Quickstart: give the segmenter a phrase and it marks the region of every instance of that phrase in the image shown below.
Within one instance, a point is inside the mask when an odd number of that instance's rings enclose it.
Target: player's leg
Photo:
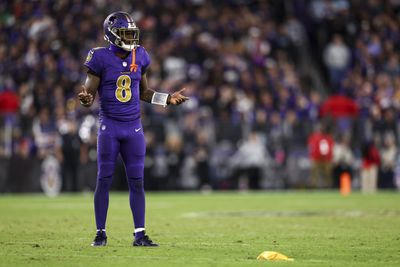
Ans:
[[[98,167],[97,182],[94,197],[94,204],[96,223],[97,230],[104,240],[107,214],[109,202],[109,189],[111,185],[115,164],[115,162],[119,152],[119,142],[113,135],[111,122],[102,124],[98,136],[97,152],[98,160]],[[92,245],[105,245],[105,242],[96,242],[96,238]]]
[[[365,193],[367,191],[368,179],[368,168],[363,166],[361,169],[361,192]]]
[[[130,205],[133,217],[135,229],[135,237],[134,246],[156,246],[145,234],[145,203],[144,180],[143,173],[144,175],[145,143],[144,135],[142,130],[136,131],[133,128],[128,137],[121,141],[121,155],[125,164],[127,179],[130,195]]]
[[[145,197],[143,181],[144,166],[145,150],[145,142],[144,138],[143,131],[139,130],[140,131],[136,133],[133,128],[128,137],[121,141],[121,155],[123,159],[125,165],[128,185],[130,193],[130,207],[131,207],[136,233],[137,231],[145,228]]]
[[[325,184],[326,188],[332,188],[333,183],[332,180],[332,163],[328,161],[329,162],[324,162],[323,168],[323,172]]]
[[[371,166],[371,177],[370,192],[375,193],[377,189],[378,170],[377,166],[376,165],[372,165],[374,166]]]
[[[311,188],[317,188],[318,184],[319,174],[319,164],[316,160],[312,160],[311,171],[310,175],[311,177],[311,185],[310,183]]]

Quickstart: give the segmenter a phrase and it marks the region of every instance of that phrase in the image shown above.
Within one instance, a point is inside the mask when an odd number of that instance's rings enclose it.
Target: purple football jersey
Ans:
[[[94,48],[90,50],[84,65],[97,75],[101,80],[98,90],[100,102],[100,118],[108,118],[120,121],[134,121],[140,119],[140,96],[139,87],[141,76],[146,70],[150,63],[150,58],[144,47],[138,46],[136,49],[135,62],[137,66],[136,71],[130,71],[130,66],[132,62],[132,52],[124,59],[119,58],[110,48],[101,47],[99,48]]]

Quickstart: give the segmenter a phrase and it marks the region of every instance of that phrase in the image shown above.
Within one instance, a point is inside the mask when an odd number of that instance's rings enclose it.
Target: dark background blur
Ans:
[[[48,192],[94,190],[96,176],[96,135],[98,103],[89,109],[79,106],[76,96],[86,75],[83,63],[90,48],[109,45],[103,40],[103,21],[109,13],[120,10],[130,13],[141,30],[141,43],[151,55],[150,87],[158,91],[171,92],[184,87],[191,100],[182,106],[163,108],[143,103],[142,109],[147,145],[145,176],[147,190],[328,188],[337,187],[340,175],[344,172],[350,173],[355,188],[362,186],[362,178],[372,166],[375,170],[379,188],[396,188],[396,177],[400,177],[400,163],[398,159],[400,91],[399,49],[400,45],[400,0],[332,0],[254,1],[248,0],[214,1],[210,0],[122,1],[97,0],[21,1],[0,2],[0,192],[43,191]],[[122,162],[116,169],[113,186],[117,191],[126,189]]]

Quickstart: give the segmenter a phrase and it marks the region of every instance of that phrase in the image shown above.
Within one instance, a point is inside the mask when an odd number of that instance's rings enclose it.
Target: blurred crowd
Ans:
[[[312,1],[311,6],[312,19],[311,24],[312,32],[310,36],[314,50],[318,52],[317,60],[321,66],[325,67],[327,80],[329,85],[329,94],[338,94],[352,98],[357,109],[357,120],[350,123],[339,119],[335,125],[337,130],[344,134],[338,135],[337,146],[341,146],[352,141],[352,148],[356,156],[361,157],[361,188],[365,187],[366,178],[372,172],[374,183],[383,188],[391,188],[395,186],[394,182],[396,166],[398,170],[399,121],[400,99],[400,67],[399,60],[400,38],[400,1],[380,1],[376,0],[362,1],[352,1],[340,0],[336,1]]]
[[[151,89],[170,93],[185,86],[190,100],[179,108],[164,108],[142,103],[142,117],[147,145],[147,154],[145,164],[146,187],[153,190],[170,189],[217,189],[310,186],[309,177],[302,177],[291,183],[290,170],[302,167],[307,168],[307,163],[292,164],[290,159],[310,150],[310,137],[321,130],[334,140],[328,147],[330,157],[323,157],[323,161],[329,161],[328,173],[334,176],[344,170],[354,173],[357,168],[362,169],[370,147],[378,149],[377,172],[390,170],[387,179],[394,180],[397,161],[398,127],[400,102],[399,51],[400,1],[296,0],[292,1],[212,0],[123,1],[100,0],[20,1],[0,2],[0,110],[1,114],[0,157],[36,158],[43,159],[52,154],[62,164],[63,190],[70,191],[93,189],[96,177],[96,140],[98,103],[89,109],[79,106],[76,96],[86,75],[83,63],[90,48],[109,45],[103,40],[102,24],[106,16],[113,11],[122,10],[131,13],[141,31],[141,43],[148,51],[152,60],[148,76]],[[310,71],[313,67],[325,78],[319,89]],[[321,158],[311,156],[311,166]],[[364,161],[357,166],[354,157]],[[341,112],[351,105],[351,112]],[[123,172],[121,163],[116,174]],[[333,186],[329,180],[325,186]],[[386,187],[394,187],[393,182]]]

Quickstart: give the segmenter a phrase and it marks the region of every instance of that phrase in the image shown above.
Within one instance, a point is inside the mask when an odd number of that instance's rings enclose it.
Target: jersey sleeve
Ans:
[[[151,62],[150,57],[147,51],[143,48],[143,60],[141,70],[143,74],[146,73],[147,70]]]
[[[89,71],[97,76],[101,76],[103,66],[100,55],[99,56],[99,51],[96,51],[96,49],[92,49],[89,51],[84,64],[89,70]]]

